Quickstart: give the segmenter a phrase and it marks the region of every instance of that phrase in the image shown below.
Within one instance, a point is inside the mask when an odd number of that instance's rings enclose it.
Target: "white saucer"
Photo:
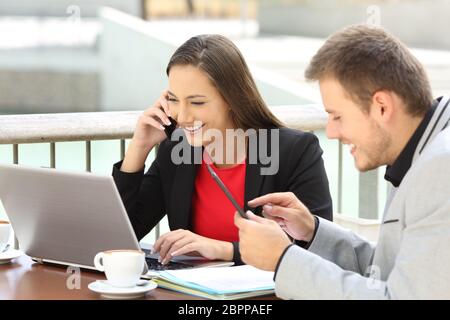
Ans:
[[[157,284],[155,282],[146,280],[140,280],[139,285],[129,288],[125,288],[115,287],[109,284],[104,280],[98,280],[91,283],[87,287],[92,291],[101,294],[102,297],[110,299],[134,299],[139,298],[143,296],[148,292],[156,288]]]
[[[0,265],[9,263],[14,259],[19,257],[23,255],[23,252],[19,250],[11,249],[9,250],[5,251],[7,252],[0,253]]]

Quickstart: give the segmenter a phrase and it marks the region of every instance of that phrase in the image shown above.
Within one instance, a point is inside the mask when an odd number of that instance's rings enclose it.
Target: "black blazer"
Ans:
[[[134,173],[125,173],[120,171],[122,160],[113,166],[113,177],[137,237],[140,241],[167,213],[170,230],[183,229],[192,230],[192,220],[191,203],[198,164],[174,164],[171,160],[171,154],[173,147],[179,142],[166,139],[160,144],[157,156],[148,170],[144,175],[144,167],[141,171]],[[327,178],[322,157],[322,152],[317,137],[310,133],[298,131],[282,127],[279,131],[279,168],[277,173],[273,175],[261,175],[260,169],[266,165],[268,160],[258,154],[258,160],[256,164],[250,164],[248,155],[245,180],[244,210],[251,210],[256,214],[261,215],[261,208],[252,209],[248,207],[247,202],[259,196],[269,193],[291,191],[299,198],[312,213],[325,219],[332,220],[332,202]],[[241,264],[238,243],[233,243],[234,249],[234,263]],[[269,151],[262,153],[272,155],[270,149],[272,136],[269,129],[268,140]],[[191,151],[191,161],[196,151],[201,153],[201,148],[188,147]],[[180,143],[187,143],[185,139]],[[301,246],[306,244],[298,242]]]

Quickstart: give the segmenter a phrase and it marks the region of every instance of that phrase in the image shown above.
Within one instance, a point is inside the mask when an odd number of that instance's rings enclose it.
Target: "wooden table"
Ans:
[[[73,300],[90,300],[103,299],[100,295],[88,289],[88,284],[99,279],[105,279],[104,274],[88,270],[81,270],[80,285],[80,289],[68,289],[67,282],[73,286],[74,281],[70,281],[73,274],[64,267],[38,264],[33,261],[27,256],[22,256],[11,263],[4,265],[0,265],[0,300],[41,300],[45,299],[58,300],[64,300],[68,299]],[[143,299],[150,300],[197,300],[201,298],[164,289],[158,288],[147,293]],[[263,299],[274,299],[274,296],[268,296]]]

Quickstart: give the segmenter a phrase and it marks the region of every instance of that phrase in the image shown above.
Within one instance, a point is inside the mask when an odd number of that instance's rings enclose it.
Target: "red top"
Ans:
[[[202,159],[202,163],[198,171],[195,182],[195,189],[192,200],[193,224],[193,232],[202,236],[218,240],[231,242],[239,240],[238,230],[234,223],[234,214],[236,210],[231,202],[210,175],[205,163]],[[216,172],[219,177],[242,208],[244,207],[245,178],[246,170],[246,163],[245,162],[229,168],[220,169],[211,164],[212,169]]]

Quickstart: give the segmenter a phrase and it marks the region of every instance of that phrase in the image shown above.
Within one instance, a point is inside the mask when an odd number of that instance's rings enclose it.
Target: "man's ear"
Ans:
[[[374,93],[372,97],[372,103],[370,111],[371,115],[376,121],[380,123],[384,123],[388,122],[392,119],[395,108],[394,104],[396,103],[391,91],[381,90]]]

